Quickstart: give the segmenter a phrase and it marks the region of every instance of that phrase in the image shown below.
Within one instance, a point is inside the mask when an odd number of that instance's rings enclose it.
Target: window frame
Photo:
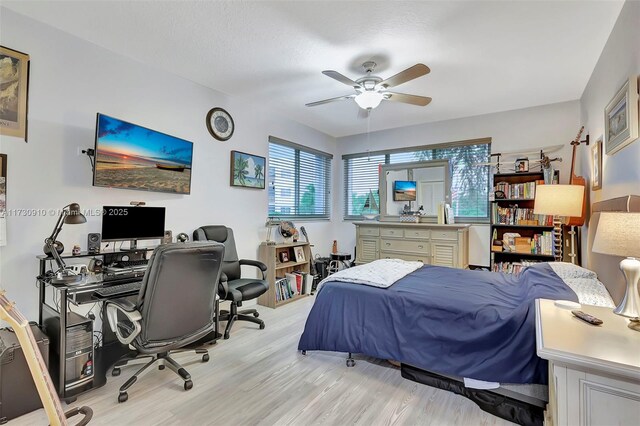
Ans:
[[[332,208],[332,166],[333,154],[312,148],[273,136],[269,136],[268,141],[268,152],[269,164],[271,161],[271,144],[292,149],[294,150],[294,159],[293,176],[294,184],[292,188],[294,203],[293,209],[299,212],[302,193],[301,184],[301,171],[304,167],[302,165],[301,153],[310,154],[323,160],[326,176],[324,184],[324,213],[320,214],[302,214],[298,213],[294,214],[281,214],[271,213],[271,206],[269,196],[267,209],[268,221],[275,223],[281,219],[285,220],[306,221],[327,221],[331,220]],[[267,188],[269,192],[274,183],[268,170],[267,169],[268,181]]]

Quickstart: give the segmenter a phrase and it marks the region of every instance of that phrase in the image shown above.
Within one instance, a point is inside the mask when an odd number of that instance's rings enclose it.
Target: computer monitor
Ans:
[[[165,207],[143,207],[121,206],[104,206],[102,220],[102,241],[109,241],[137,240],[146,239],[163,239],[165,227]]]

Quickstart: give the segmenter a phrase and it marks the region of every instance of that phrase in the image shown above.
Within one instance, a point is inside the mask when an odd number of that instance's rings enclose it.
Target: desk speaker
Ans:
[[[88,253],[93,254],[101,253],[100,252],[101,238],[101,234],[99,233],[89,233],[88,236],[88,244],[87,249]]]

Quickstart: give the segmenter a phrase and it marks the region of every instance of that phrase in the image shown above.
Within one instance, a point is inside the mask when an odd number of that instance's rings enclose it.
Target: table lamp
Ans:
[[[601,212],[592,250],[596,253],[627,257],[620,262],[620,268],[625,277],[627,286],[624,297],[618,307],[615,308],[614,313],[632,319],[628,327],[640,332],[640,305],[637,285],[640,278],[640,233],[640,213],[612,212]]]
[[[574,217],[581,216],[585,189],[580,185],[564,185],[557,184],[553,185],[536,185],[534,207],[534,214],[548,215],[564,217],[562,222],[566,223],[568,217]],[[572,229],[571,240],[571,253],[570,255],[572,263],[576,264],[575,243],[575,230]]]
[[[66,268],[66,264],[60,256],[64,249],[63,244],[56,239],[61,231],[63,224],[80,224],[86,222],[86,217],[81,213],[79,204],[75,203],[71,203],[63,208],[52,232],[50,236],[45,239],[44,253],[53,257],[57,264],[58,268],[56,275],[52,280],[53,283],[70,283],[80,281],[83,277],[71,273]]]

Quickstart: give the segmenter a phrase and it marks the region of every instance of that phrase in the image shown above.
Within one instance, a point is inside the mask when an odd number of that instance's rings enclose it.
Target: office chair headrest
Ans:
[[[203,232],[206,237],[206,240],[214,241],[222,243],[226,243],[228,236],[228,231],[226,226],[222,225],[208,225],[210,226],[205,226],[198,228]],[[196,234],[198,230],[195,231],[194,234]]]

